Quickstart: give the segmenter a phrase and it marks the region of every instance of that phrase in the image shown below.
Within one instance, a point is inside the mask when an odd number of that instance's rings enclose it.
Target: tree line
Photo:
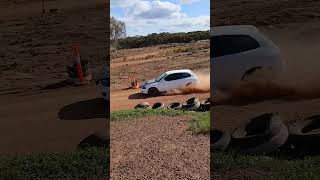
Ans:
[[[118,40],[118,48],[121,49],[140,48],[155,45],[174,43],[188,43],[194,41],[210,39],[210,34],[209,30],[207,31],[200,31],[188,32],[170,33],[166,32],[160,33],[154,33],[144,36],[125,37]]]

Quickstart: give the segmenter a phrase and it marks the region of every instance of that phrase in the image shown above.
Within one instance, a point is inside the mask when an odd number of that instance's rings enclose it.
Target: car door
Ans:
[[[180,78],[181,84],[181,88],[184,88],[192,84],[193,82],[194,84],[195,79],[193,78],[192,77],[189,73],[186,72],[181,74],[181,80]]]
[[[163,80],[164,80],[163,83],[164,88],[165,86],[165,91],[174,90],[172,89],[177,89],[178,87],[177,80],[179,79],[178,75],[179,77],[178,73],[172,73],[174,74],[170,74],[166,76]]]

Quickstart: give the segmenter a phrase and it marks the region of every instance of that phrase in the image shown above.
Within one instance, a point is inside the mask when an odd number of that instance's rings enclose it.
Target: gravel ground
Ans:
[[[188,129],[188,122],[191,117],[157,117],[153,116],[129,121],[120,121],[111,123],[111,148],[110,152],[111,172],[111,179],[209,179],[210,152],[209,147],[209,136],[199,135],[194,135]]]

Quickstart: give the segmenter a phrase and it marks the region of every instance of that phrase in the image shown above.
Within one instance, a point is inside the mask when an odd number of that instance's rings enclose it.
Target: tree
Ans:
[[[127,37],[126,36],[126,28],[125,23],[121,21],[116,19],[113,17],[111,17],[110,20],[110,43],[112,48],[116,50],[118,47],[118,45],[119,39]]]

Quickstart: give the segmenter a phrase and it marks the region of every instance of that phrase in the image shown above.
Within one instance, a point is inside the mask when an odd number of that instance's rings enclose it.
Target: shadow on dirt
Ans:
[[[46,90],[57,89],[69,86],[72,86],[73,84],[73,83],[67,80],[64,80],[59,82],[51,84],[50,84],[40,89],[42,90]]]
[[[106,118],[109,114],[109,110],[108,103],[104,99],[100,98],[95,98],[97,99],[93,99],[82,101],[77,102],[63,107],[58,114],[59,119],[64,120],[85,120],[99,118]]]
[[[129,95],[128,99],[145,99],[150,98],[150,96],[140,93],[135,93],[130,95]]]

